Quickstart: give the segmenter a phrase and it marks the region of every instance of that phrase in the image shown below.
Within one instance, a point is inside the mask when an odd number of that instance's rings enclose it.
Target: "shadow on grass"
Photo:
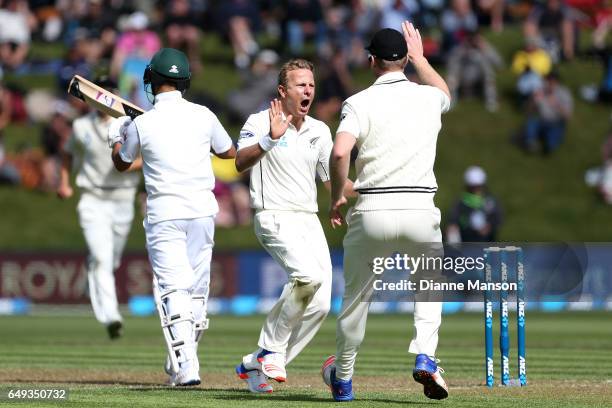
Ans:
[[[273,401],[300,402],[318,403],[327,404],[334,402],[331,397],[327,398],[320,397],[309,394],[283,394],[282,392],[269,395],[259,395],[251,393],[245,390],[237,391],[237,392],[241,393],[239,399],[250,400],[260,400],[263,398]],[[426,405],[430,402],[403,400],[401,399],[393,399],[386,397],[377,398],[373,397],[369,397],[359,398],[358,395],[354,402],[386,403],[403,404],[413,404]],[[214,397],[213,398],[220,400],[233,400],[237,399],[235,395],[228,395],[227,394]]]
[[[152,387],[151,382],[137,382],[117,380],[68,380],[70,381],[62,380],[25,380],[11,379],[7,381],[7,383],[32,384],[63,384],[69,387],[71,385],[109,385],[130,386],[142,388],[146,388],[151,390],[158,389],[170,388],[170,386],[161,384],[157,387]]]
[[[282,391],[271,394],[255,394],[243,389],[228,388],[226,389],[219,388],[163,387],[140,387],[129,390],[138,392],[147,391],[157,391],[161,389],[176,392],[188,392],[207,393],[206,398],[215,400],[230,401],[244,400],[257,401],[268,400],[272,402],[275,401],[295,402],[297,403],[302,402],[328,404],[333,402],[332,397],[326,398],[304,393],[300,394],[296,393],[287,394]],[[416,401],[397,399],[393,399],[386,397],[377,398],[373,397],[367,397],[361,398],[357,397],[354,402],[362,402],[394,404],[428,405],[439,401]]]

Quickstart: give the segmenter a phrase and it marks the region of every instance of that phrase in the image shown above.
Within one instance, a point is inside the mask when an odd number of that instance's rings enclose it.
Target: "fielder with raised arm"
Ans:
[[[112,145],[112,158],[117,169],[124,172],[141,152],[144,177],[147,194],[147,212],[144,222],[147,249],[154,276],[156,300],[169,353],[166,368],[171,385],[187,386],[200,384],[197,346],[203,332],[208,326],[206,308],[209,291],[210,264],[214,238],[214,218],[219,209],[212,191],[215,181],[211,165],[210,152],[222,158],[235,158],[235,149],[229,136],[215,115],[206,107],[186,101],[182,95],[189,85],[191,75],[187,58],[181,51],[165,47],[154,55],[143,76],[145,87],[150,86],[154,97],[154,108],[131,121],[128,117],[118,118],[109,131],[109,139]]]
[[[241,172],[251,167],[250,185],[251,205],[255,210],[255,231],[258,239],[267,252],[285,269],[289,278],[278,301],[268,315],[261,330],[257,348],[253,353],[246,355],[236,369],[237,375],[246,381],[251,392],[272,392],[272,387],[265,381],[267,377],[283,383],[287,377],[285,366],[295,358],[314,336],[327,315],[330,307],[332,268],[328,246],[318,216],[316,176],[329,187],[329,157],[333,144],[329,126],[307,115],[316,94],[312,63],[302,59],[293,59],[284,64],[279,73],[278,89],[279,99],[272,100],[270,109],[251,115],[241,130],[235,167]]]
[[[348,175],[351,149],[357,144],[356,177],[354,188],[359,194],[356,204],[347,216],[348,228],[344,241],[344,261],[345,289],[341,312],[338,317],[336,357],[332,356],[323,364],[324,380],[330,385],[334,399],[338,401],[352,401],[352,375],[357,354],[364,336],[369,303],[363,299],[364,291],[372,277],[371,258],[367,259],[371,247],[397,242],[441,243],[440,213],[433,203],[437,185],[433,170],[438,133],[441,127],[441,114],[449,110],[450,94],[446,84],[425,59],[420,34],[406,21],[403,25],[404,36],[394,29],[383,29],[376,33],[367,49],[370,53],[370,68],[377,78],[372,86],[346,100],[343,107],[330,161],[332,190],[332,203],[330,219],[333,226],[341,225],[344,219],[339,209],[346,204],[343,187]],[[423,384],[426,397],[437,399],[447,398],[448,391],[435,360],[442,306],[441,302],[416,302],[414,314],[415,334],[408,351],[417,355],[413,375],[414,379]],[[423,85],[410,82],[403,72],[409,60]]]
[[[87,268],[89,296],[96,319],[105,326],[111,339],[119,338],[122,332],[123,320],[119,311],[115,284],[114,271],[119,267],[123,250],[129,233],[134,215],[134,200],[140,178],[141,159],[134,161],[125,175],[117,172],[108,156],[108,130],[113,118],[99,111],[92,111],[74,121],[72,134],[62,154],[62,165],[60,173],[60,183],[57,190],[58,197],[62,199],[70,198],[74,193],[70,181],[70,171],[76,170],[76,184],[80,190],[80,198],[77,208],[79,220],[88,249]],[[115,83],[107,78],[103,78],[97,81],[100,86],[111,92],[117,92]]]

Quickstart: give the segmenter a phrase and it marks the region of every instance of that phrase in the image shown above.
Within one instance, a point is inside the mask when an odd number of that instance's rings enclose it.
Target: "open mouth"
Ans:
[[[300,105],[303,109],[308,108],[310,104],[310,100],[309,99],[305,99],[301,101]]]

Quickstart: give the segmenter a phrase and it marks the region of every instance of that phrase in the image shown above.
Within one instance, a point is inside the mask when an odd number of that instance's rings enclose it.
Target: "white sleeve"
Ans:
[[[327,126],[325,126],[326,130],[325,134],[321,138],[319,154],[316,169],[319,179],[323,182],[330,180],[329,161],[333,146],[333,143],[330,130]]]
[[[132,121],[126,130],[127,134],[126,139],[122,147],[119,152],[119,155],[122,161],[126,163],[131,163],[135,161],[138,156],[140,152],[140,141],[138,131],[134,121]]]
[[[211,146],[214,152],[218,154],[224,153],[228,151],[232,146],[233,142],[232,140],[218,119],[215,114],[211,114],[212,118],[211,135]]]
[[[250,115],[246,122],[241,129],[240,134],[238,141],[238,150],[257,144],[261,138],[264,136],[262,131],[256,123],[256,115]]]
[[[450,108],[450,99],[448,95],[437,87],[431,87],[438,93],[438,97],[440,98],[441,109],[441,113],[447,113]]]
[[[354,109],[346,100],[343,104],[341,114],[340,123],[336,132],[337,133],[342,132],[346,132],[352,134],[355,138],[359,138],[361,131],[359,120],[357,114]]]

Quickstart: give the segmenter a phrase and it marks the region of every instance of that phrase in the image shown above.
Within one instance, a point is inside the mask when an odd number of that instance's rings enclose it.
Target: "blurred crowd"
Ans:
[[[240,126],[249,114],[263,108],[276,93],[277,67],[289,56],[306,56],[317,62],[317,97],[313,115],[324,121],[336,120],[342,101],[356,91],[354,72],[368,62],[364,45],[376,30],[387,27],[399,29],[402,20],[411,20],[421,31],[427,58],[435,65],[443,66],[455,105],[470,97],[482,100],[483,114],[500,110],[497,73],[508,68],[515,77],[514,100],[524,119],[521,128],[516,130],[516,142],[528,152],[551,154],[563,143],[567,124],[572,119],[573,97],[559,73],[558,66],[579,56],[589,57],[598,62],[602,75],[601,83],[585,83],[579,95],[590,102],[610,102],[612,98],[612,63],[608,35],[612,20],[612,2],[608,0],[226,0],[169,0],[165,1],[129,0],[0,0],[0,181],[53,192],[56,183],[60,152],[71,131],[71,121],[87,109],[72,98],[65,97],[65,90],[74,73],[89,78],[104,73],[116,80],[123,96],[146,109],[150,106],[142,85],[142,71],[152,56],[162,45],[182,49],[188,55],[194,76],[206,71],[203,42],[213,37],[227,45],[229,57],[223,62],[239,73],[241,81],[237,89],[229,89],[225,98],[214,97],[204,91],[192,92],[189,98],[206,105],[230,123]],[[227,226],[249,223],[248,205],[244,201],[248,192],[243,175],[231,173],[218,164],[215,170],[224,173],[217,190],[225,208],[219,222]],[[2,141],[3,129],[10,123],[33,123],[43,123],[39,148],[6,153]],[[482,33],[496,35],[509,26],[518,27],[522,35],[521,45],[507,62]],[[56,92],[20,88],[5,79],[50,74],[56,79]],[[65,50],[63,58],[45,58],[42,51],[31,57],[31,42]],[[592,37],[589,46],[581,49],[579,39],[585,35]]]

